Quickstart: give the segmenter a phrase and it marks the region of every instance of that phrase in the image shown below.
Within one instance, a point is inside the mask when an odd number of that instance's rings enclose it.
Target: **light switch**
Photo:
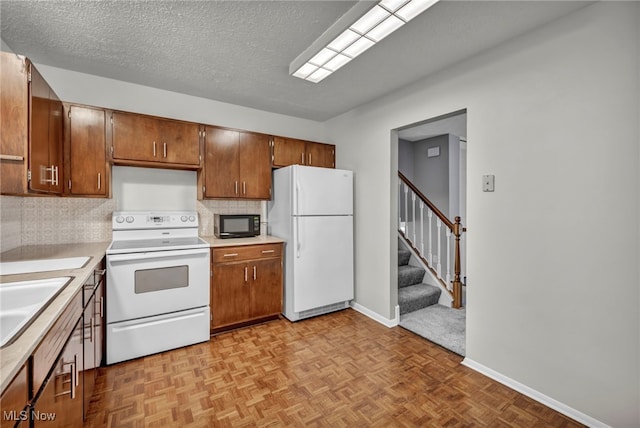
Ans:
[[[483,181],[483,192],[493,192],[494,190],[494,186],[495,176],[493,175],[483,175],[482,179]]]

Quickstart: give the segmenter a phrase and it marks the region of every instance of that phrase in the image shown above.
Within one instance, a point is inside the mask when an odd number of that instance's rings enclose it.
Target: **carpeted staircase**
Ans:
[[[400,314],[403,315],[438,303],[441,292],[441,288],[423,282],[426,271],[421,267],[409,265],[409,261],[411,257],[411,253],[405,246],[403,242],[399,239],[398,246],[398,302],[400,309]]]

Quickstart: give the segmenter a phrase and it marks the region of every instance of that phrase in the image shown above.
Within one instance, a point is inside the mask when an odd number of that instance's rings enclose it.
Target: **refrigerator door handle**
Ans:
[[[294,218],[294,220],[296,224],[296,258],[300,258],[300,247],[301,249],[300,232],[299,225],[300,219],[298,218]]]
[[[300,186],[299,182],[296,182],[296,186],[295,205],[295,214],[298,215],[300,214],[299,210],[300,192]]]

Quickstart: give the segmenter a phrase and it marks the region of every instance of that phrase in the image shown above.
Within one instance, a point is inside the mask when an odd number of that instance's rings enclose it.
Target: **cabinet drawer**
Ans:
[[[6,421],[5,416],[6,414],[17,415],[25,408],[29,400],[28,391],[28,378],[26,365],[23,365],[21,369],[0,397],[0,407],[3,413],[2,420]]]
[[[216,248],[213,249],[212,263],[220,263],[274,257],[280,257],[282,254],[282,243],[277,243],[275,244],[265,244]]]
[[[67,307],[49,331],[33,354],[33,396],[35,396],[44,382],[49,371],[57,359],[67,340],[71,334],[75,325],[82,314],[82,293],[78,292],[73,298]]]

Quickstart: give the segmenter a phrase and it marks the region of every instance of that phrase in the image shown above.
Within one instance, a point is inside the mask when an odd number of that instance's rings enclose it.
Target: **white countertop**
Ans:
[[[110,242],[98,243],[24,246],[0,254],[0,259],[4,262],[89,256],[89,260],[82,268],[0,276],[0,283],[23,281],[69,276],[74,278],[26,329],[10,344],[0,349],[0,391],[4,391],[14,377],[76,294],[81,291],[83,285],[93,272],[95,268],[105,255],[105,251]]]

